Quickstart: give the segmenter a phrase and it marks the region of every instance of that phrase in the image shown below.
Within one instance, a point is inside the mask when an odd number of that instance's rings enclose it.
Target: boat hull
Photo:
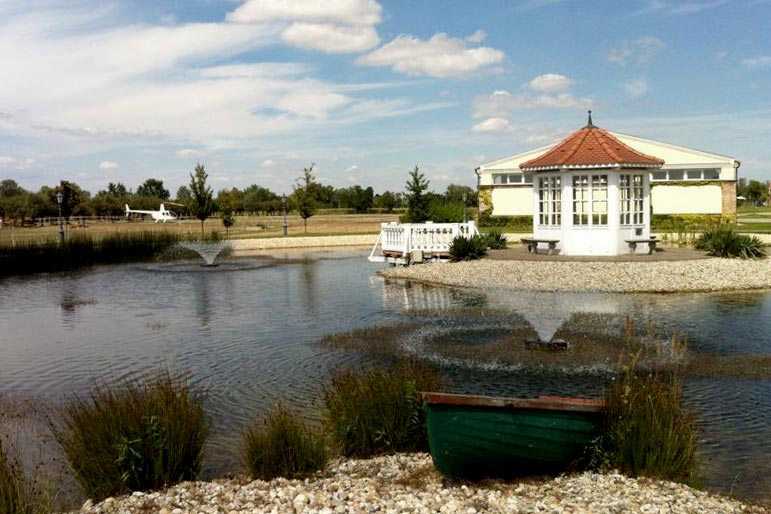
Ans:
[[[508,478],[519,476],[560,473],[567,469],[584,454],[586,447],[599,436],[602,424],[603,402],[594,400],[543,397],[536,399],[524,399],[425,393],[424,398],[427,405],[427,423],[430,449],[436,468],[445,476],[469,479],[478,479],[487,477]]]

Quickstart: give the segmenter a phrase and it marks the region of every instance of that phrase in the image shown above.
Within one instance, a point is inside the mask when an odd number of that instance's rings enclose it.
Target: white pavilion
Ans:
[[[533,239],[550,242],[550,246],[563,255],[617,255],[632,252],[649,253],[649,246],[635,244],[650,240],[650,173],[665,164],[660,158],[642,153],[628,146],[606,131],[593,125],[590,110],[588,124],[545,153],[519,165],[523,173],[532,173],[533,189]]]

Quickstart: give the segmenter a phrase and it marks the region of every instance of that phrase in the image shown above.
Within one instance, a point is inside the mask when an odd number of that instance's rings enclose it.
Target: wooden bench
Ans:
[[[527,245],[527,249],[529,253],[537,254],[537,247],[539,243],[546,243],[548,246],[548,250],[547,254],[551,256],[556,248],[556,244],[560,241],[556,239],[528,238],[521,238],[520,240],[523,244]]]
[[[632,254],[636,253],[637,244],[641,243],[648,244],[648,254],[652,254],[655,250],[657,242],[660,241],[654,236],[649,238],[631,239],[625,240],[629,247],[629,253]]]

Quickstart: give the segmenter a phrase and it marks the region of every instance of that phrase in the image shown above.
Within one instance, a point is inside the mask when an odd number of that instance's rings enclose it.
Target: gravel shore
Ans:
[[[305,480],[276,479],[271,481],[221,480],[210,482],[187,482],[160,492],[138,493],[118,498],[109,498],[97,504],[86,502],[80,512],[84,514],[109,514],[156,513],[160,514],[215,513],[231,514],[240,513],[334,514],[339,513],[445,513],[472,514],[489,512],[516,513],[769,513],[766,509],[700,491],[678,484],[642,479],[632,479],[619,474],[584,473],[539,481],[534,479],[507,483],[490,481],[479,484],[447,483],[435,470],[427,454],[402,454],[365,460],[343,460],[332,464],[326,472]]]
[[[636,292],[659,293],[723,291],[771,288],[771,259],[751,260],[708,258],[695,260],[642,262],[625,262],[505,261],[487,259],[454,263],[428,264],[389,268],[380,272],[383,277],[414,280],[427,283],[478,288],[502,288],[538,291],[583,291],[632,293]]]

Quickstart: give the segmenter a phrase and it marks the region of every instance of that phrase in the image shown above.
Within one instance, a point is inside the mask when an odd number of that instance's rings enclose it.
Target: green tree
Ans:
[[[170,198],[170,194],[168,190],[164,188],[163,181],[158,179],[151,178],[146,180],[143,184],[138,187],[136,193],[138,196],[155,198],[166,200]]]
[[[316,202],[313,193],[315,183],[313,175],[313,169],[315,165],[313,162],[309,168],[304,168],[302,177],[299,178],[294,188],[294,202],[299,213],[304,222],[304,232],[307,232],[307,220],[315,214],[316,208]]]
[[[448,184],[444,197],[447,202],[462,204],[464,203],[463,199],[463,195],[466,194],[466,200],[465,204],[468,206],[477,206],[478,204],[476,191],[470,187],[453,184]]]
[[[205,184],[208,176],[203,165],[198,163],[195,168],[195,172],[190,174],[191,180],[189,186],[191,199],[188,205],[188,207],[195,217],[200,220],[202,237],[204,233],[204,222],[211,214],[215,209],[215,204],[212,191],[210,187]]]
[[[222,213],[222,223],[225,228],[226,232],[226,237],[230,236],[229,235],[229,228],[235,224],[235,219],[233,215],[232,211],[227,210]]]
[[[420,172],[417,164],[413,171],[409,173],[410,178],[406,184],[407,205],[408,209],[404,216],[400,217],[402,222],[413,223],[419,223],[429,220],[430,216],[430,208],[429,199],[426,194],[429,183]]]
[[[385,192],[379,195],[375,196],[374,201],[375,206],[386,210],[386,212],[391,213],[396,206],[400,204],[397,195],[389,191],[385,191]]]
[[[765,183],[755,180],[750,180],[746,187],[744,188],[743,195],[747,200],[747,202],[753,205],[759,206],[764,204],[768,196],[768,192]]]

